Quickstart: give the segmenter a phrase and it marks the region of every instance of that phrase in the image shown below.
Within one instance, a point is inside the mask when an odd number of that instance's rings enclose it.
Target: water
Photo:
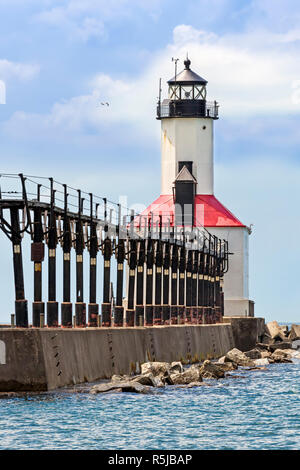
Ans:
[[[0,449],[162,449],[300,449],[300,361],[294,360],[295,364],[275,364],[268,366],[269,371],[244,372],[240,369],[235,373],[245,378],[229,378],[211,382],[214,386],[189,389],[168,389],[156,391],[154,395],[120,394],[70,394],[63,391],[19,398],[0,399]]]

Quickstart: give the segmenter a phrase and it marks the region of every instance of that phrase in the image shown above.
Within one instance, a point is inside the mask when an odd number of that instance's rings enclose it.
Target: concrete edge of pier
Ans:
[[[141,363],[151,360],[171,362],[179,360],[186,364],[219,357],[234,347],[244,350],[252,349],[263,332],[264,318],[254,318],[226,317],[223,324],[199,325],[181,325],[127,328],[88,328],[84,329],[40,328],[25,329],[15,328],[0,329],[0,392],[15,391],[41,391],[52,390],[69,385],[109,378],[114,374],[127,374],[138,371]]]

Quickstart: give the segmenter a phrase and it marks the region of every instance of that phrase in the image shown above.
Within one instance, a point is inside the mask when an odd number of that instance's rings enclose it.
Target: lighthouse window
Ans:
[[[178,99],[180,99],[180,88],[177,84],[177,86],[170,86],[169,89],[169,99],[173,100]]]
[[[181,99],[193,99],[193,87],[191,86],[186,86],[181,88]]]
[[[194,98],[197,99],[206,99],[206,87],[204,86],[195,86],[194,89]]]

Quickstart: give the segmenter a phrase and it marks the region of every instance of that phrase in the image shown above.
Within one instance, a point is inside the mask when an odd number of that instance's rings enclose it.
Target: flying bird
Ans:
[[[109,106],[109,103],[107,102],[101,102],[97,104],[97,107],[100,107],[100,105],[103,106]]]

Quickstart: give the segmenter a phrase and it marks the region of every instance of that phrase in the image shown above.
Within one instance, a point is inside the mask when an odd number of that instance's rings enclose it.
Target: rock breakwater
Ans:
[[[155,388],[163,388],[167,386],[185,388],[198,387],[212,385],[205,380],[217,380],[229,377],[234,377],[230,372],[242,369],[249,371],[262,371],[268,370],[266,366],[275,363],[293,363],[293,358],[300,359],[300,351],[293,349],[280,349],[278,346],[273,352],[268,345],[258,343],[255,348],[244,353],[236,348],[232,349],[224,356],[215,361],[206,360],[202,363],[185,366],[180,362],[146,362],[141,365],[141,374],[132,376],[124,375],[113,375],[110,382],[94,385],[90,390],[91,394],[114,392],[153,393]]]

